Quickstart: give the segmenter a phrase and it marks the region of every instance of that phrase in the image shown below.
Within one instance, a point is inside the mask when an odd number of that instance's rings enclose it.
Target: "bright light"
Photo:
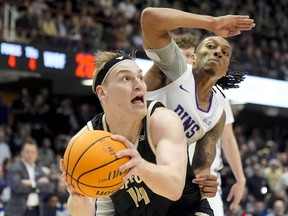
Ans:
[[[240,87],[236,89],[232,89],[226,90],[224,92],[228,99],[231,100],[231,104],[244,104],[248,103],[264,105],[271,106],[279,107],[288,108],[288,82],[274,79],[263,78],[259,77],[251,76],[247,75],[245,80],[239,85]],[[141,59],[137,58],[135,61],[143,71],[144,75],[152,65],[153,63],[152,61],[145,59]],[[89,81],[85,81],[85,85],[92,85],[92,80],[87,80]]]
[[[271,106],[279,107],[288,108],[288,82],[274,79],[263,78],[259,77],[251,76],[246,76],[246,79],[239,85],[240,87],[236,89],[232,89],[226,90],[224,92],[228,99],[244,103],[248,103],[264,105]]]
[[[85,86],[92,86],[93,82],[93,80],[91,79],[83,79],[82,81],[81,79],[81,84]]]

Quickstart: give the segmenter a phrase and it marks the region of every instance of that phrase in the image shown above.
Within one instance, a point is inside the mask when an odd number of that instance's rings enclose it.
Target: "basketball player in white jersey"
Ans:
[[[233,198],[233,201],[230,207],[232,209],[239,204],[243,196],[245,185],[246,180],[243,171],[242,164],[239,151],[238,146],[233,130],[232,126],[234,119],[230,104],[228,99],[217,89],[214,90],[217,91],[216,96],[223,106],[226,114],[226,120],[224,129],[220,140],[217,141],[216,148],[216,154],[215,158],[211,167],[211,173],[217,176],[219,185],[217,192],[215,197],[208,198],[209,203],[214,212],[215,216],[223,216],[224,214],[223,203],[222,198],[221,177],[219,171],[223,168],[223,164],[221,152],[221,146],[223,150],[226,158],[234,174],[236,181],[232,187],[230,193],[228,202]],[[191,34],[187,33],[188,34],[176,35],[172,37],[181,50],[188,64],[193,64],[193,58],[196,45],[196,41],[195,37]],[[145,76],[145,81],[147,85],[147,90],[150,91],[156,90],[165,86],[172,82],[168,79],[166,75],[162,73],[156,65],[153,65],[150,70],[151,70],[148,74],[153,72],[153,76]],[[194,149],[192,144],[189,149],[190,161],[193,156]]]
[[[202,41],[196,50],[196,54],[193,63],[193,70],[186,65],[183,59],[181,52],[172,39],[169,31],[180,27],[205,29],[211,31],[220,36],[226,37],[240,34],[244,30],[249,30],[255,26],[254,21],[247,16],[232,16],[218,17],[214,20],[210,17],[194,16],[190,13],[180,12],[178,10],[161,8],[146,8],[142,13],[141,22],[144,45],[147,55],[165,74],[173,82],[161,88],[149,93],[147,98],[160,100],[169,108],[175,111],[180,117],[184,126],[186,138],[189,144],[196,142],[196,148],[193,160],[193,169],[196,175],[200,173],[210,173],[210,168],[216,153],[215,148],[215,143],[219,139],[222,132],[225,121],[225,115],[222,107],[212,90],[213,87],[221,78],[226,76],[231,55],[231,48],[228,42],[221,37],[213,36],[207,38]],[[226,86],[220,81],[220,86],[224,88],[228,86],[233,87],[235,83],[230,83]],[[241,78],[236,83],[242,81]]]

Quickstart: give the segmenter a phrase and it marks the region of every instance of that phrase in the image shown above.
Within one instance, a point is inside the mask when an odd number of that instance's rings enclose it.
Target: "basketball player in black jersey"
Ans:
[[[79,132],[72,139],[72,141],[80,134],[88,130],[106,130],[114,134],[111,138],[121,141],[126,145],[127,149],[121,151],[116,154],[117,157],[128,156],[132,158],[118,169],[120,172],[130,168],[130,170],[123,180],[125,183],[123,187],[109,198],[113,203],[112,208],[105,207],[105,199],[99,199],[102,203],[97,204],[96,215],[119,215],[123,216],[134,215],[152,215],[163,216],[167,213],[170,203],[179,199],[182,194],[185,182],[187,163],[187,146],[184,135],[182,123],[176,113],[167,109],[160,103],[156,101],[146,102],[146,85],[143,79],[142,71],[132,59],[120,53],[104,52],[99,51],[96,55],[96,63],[97,67],[94,76],[93,90],[97,95],[103,108],[104,112],[96,116]],[[76,193],[71,185],[67,185],[70,196],[68,200],[68,209],[72,216],[91,216],[95,215],[95,199],[89,198]],[[65,171],[61,160],[60,167],[63,172],[62,178],[65,182]]]

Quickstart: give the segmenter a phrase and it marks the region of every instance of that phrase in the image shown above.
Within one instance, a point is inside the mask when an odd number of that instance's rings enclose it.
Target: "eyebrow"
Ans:
[[[207,40],[208,41],[204,43],[206,44],[212,41],[213,42],[219,45],[219,41],[218,41],[214,39],[211,38]],[[224,45],[227,49],[232,50],[232,49],[230,45],[223,44],[223,47]]]
[[[116,75],[118,75],[122,73],[128,72],[132,72],[132,70],[128,69],[119,69],[116,73]],[[136,72],[139,74],[143,74],[143,73],[142,69],[140,69]]]

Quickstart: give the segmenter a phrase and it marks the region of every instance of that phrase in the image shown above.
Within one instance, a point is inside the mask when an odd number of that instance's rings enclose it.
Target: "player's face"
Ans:
[[[206,74],[210,76],[215,76],[217,80],[226,75],[231,56],[231,48],[228,42],[224,39],[220,37],[214,36],[216,37],[209,37],[205,39],[204,40],[199,48],[196,52],[196,61],[194,67],[196,69],[201,71],[206,72]]]
[[[107,78],[106,86],[104,88],[106,92],[106,102],[113,106],[113,110],[118,110],[119,114],[128,115],[135,114],[142,118],[146,115],[147,111],[146,104],[146,89],[147,91],[146,85],[143,79],[142,71],[135,62],[131,61],[124,61],[119,64],[115,66],[109,74]]]
[[[189,48],[181,48],[181,49],[186,61],[186,63],[191,64],[193,64],[193,61],[195,49],[196,48],[193,47]]]
[[[35,163],[37,159],[38,155],[37,147],[33,145],[29,144],[25,144],[21,153],[22,158],[28,163],[31,164]]]

